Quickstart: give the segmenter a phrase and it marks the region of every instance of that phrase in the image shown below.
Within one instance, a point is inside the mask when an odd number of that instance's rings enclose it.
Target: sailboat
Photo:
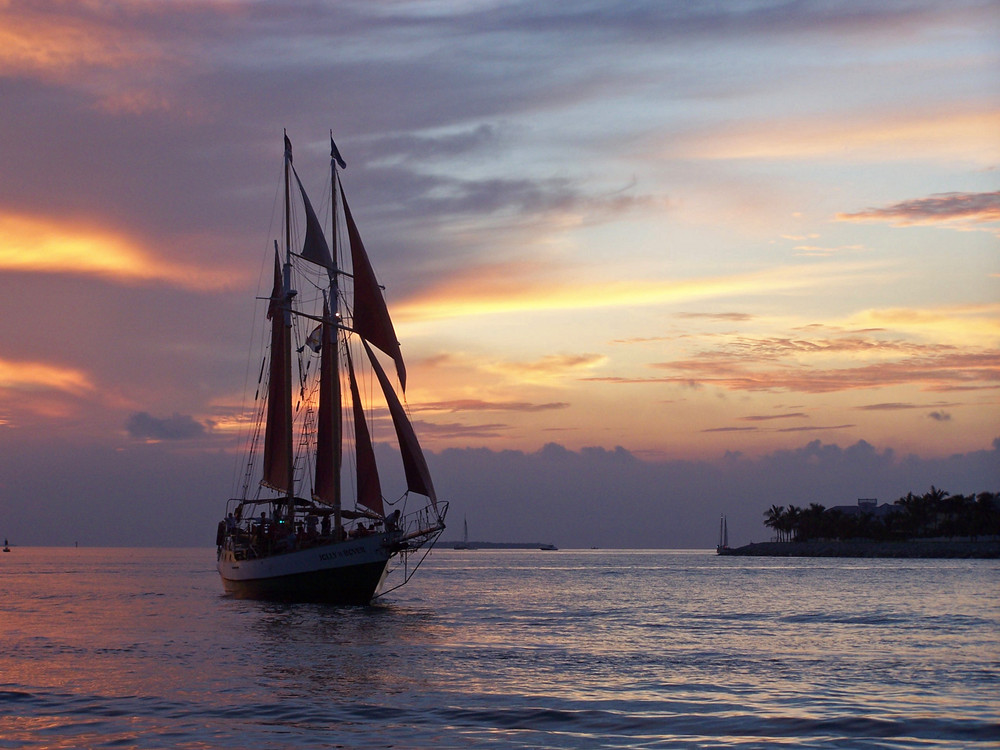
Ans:
[[[717,547],[717,554],[722,554],[729,549],[727,520],[725,515],[720,516],[720,522],[719,539]]]
[[[463,541],[454,544],[454,549],[459,550],[469,550],[473,549],[468,538],[468,528],[467,519],[463,517],[463,525],[464,529],[463,536]]]
[[[10,552],[9,544],[7,538],[5,538],[4,541],[3,552]]]
[[[246,459],[236,496],[227,501],[226,516],[217,526],[217,565],[226,593],[241,598],[362,605],[408,582],[444,529],[448,503],[439,501],[413,426],[379,355],[391,359],[400,392],[405,393],[406,369],[383,295],[343,191],[339,171],[347,167],[330,134],[330,198],[332,231],[330,245],[293,164],[291,141],[284,133],[284,247],[275,239],[273,283],[263,318],[261,361],[252,418],[247,420]],[[396,498],[385,496],[373,447],[373,415],[392,423],[405,477],[405,490]],[[361,393],[381,393],[375,404],[362,401]],[[304,238],[294,235],[304,216]]]

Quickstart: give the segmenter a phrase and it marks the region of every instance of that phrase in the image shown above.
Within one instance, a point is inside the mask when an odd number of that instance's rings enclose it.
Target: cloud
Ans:
[[[829,257],[851,253],[863,252],[865,249],[863,245],[850,245],[831,247],[815,245],[798,245],[794,248],[796,256],[805,257]]]
[[[192,266],[183,266],[163,260],[145,249],[136,241],[119,232],[85,222],[4,212],[0,208],[0,235],[4,238],[0,248],[0,271],[89,275],[126,283],[159,281],[194,289],[212,289],[229,283],[233,273],[219,274]]]
[[[202,437],[206,434],[206,426],[187,415],[176,414],[168,418],[156,418],[145,412],[137,412],[130,415],[126,423],[126,429],[129,436],[133,438],[154,441],[163,441],[186,440]]]
[[[733,312],[711,313],[685,312],[680,312],[675,316],[684,319],[699,319],[714,320],[728,322],[749,322],[756,317],[748,313]]]
[[[849,283],[863,277],[869,284],[883,268],[883,264],[834,262],[804,266],[774,267],[751,273],[689,279],[605,278],[606,269],[576,265],[576,276],[568,275],[564,265],[535,260],[514,261],[468,266],[456,271],[395,307],[398,319],[411,321],[503,313],[646,306],[684,303],[689,301],[737,296],[758,297],[824,287],[839,283]]]
[[[432,438],[443,439],[461,439],[465,440],[478,439],[488,439],[501,437],[511,429],[510,425],[499,423],[468,425],[460,423],[437,423],[415,420],[413,424],[418,433]]]
[[[666,155],[694,157],[710,160],[772,160],[835,159],[841,162],[902,161],[916,159],[968,159],[976,163],[993,163],[1000,155],[1000,145],[994,134],[1000,130],[1000,112],[957,107],[945,112],[938,110],[874,113],[845,112],[842,116],[851,118],[850,122],[828,115],[791,119],[749,121],[741,118],[739,124],[705,128],[684,136],[674,136],[663,149]]]
[[[745,421],[767,421],[780,419],[797,418],[808,418],[808,415],[802,412],[797,412],[793,413],[772,415],[755,415],[740,417],[740,420]]]
[[[577,377],[580,371],[587,371],[602,364],[607,359],[604,355],[589,353],[581,354],[562,354],[548,355],[532,361],[502,361],[484,365],[484,369],[491,370],[517,379],[523,382],[549,382],[568,377]]]
[[[907,403],[899,402],[888,402],[886,403],[878,403],[853,407],[854,409],[864,411],[891,411],[921,409],[926,408],[926,404]],[[952,402],[950,403],[942,403],[941,406],[955,406],[959,404]]]
[[[937,194],[930,197],[905,201],[882,208],[873,208],[858,212],[837,214],[837,219],[843,221],[876,221],[892,223],[898,226],[905,226],[917,224],[939,224],[955,226],[966,229],[975,224],[1000,222],[1000,191],[984,193],[964,193],[956,192]]]
[[[782,428],[776,431],[783,433],[822,431],[828,431],[846,429],[855,427],[855,424],[841,424],[843,425],[823,426],[806,426],[786,428]]]
[[[480,124],[474,127],[439,135],[411,134],[396,134],[375,138],[369,147],[370,152],[384,159],[399,159],[403,161],[433,159],[439,157],[452,157],[498,150],[503,139],[499,126],[488,124]]]
[[[653,382],[686,384],[693,381],[703,385],[713,385],[732,391],[797,391],[805,393],[828,393],[903,385],[915,385],[929,391],[946,391],[970,388],[1000,388],[1000,351],[973,354],[959,353],[941,356],[912,357],[893,362],[883,362],[855,367],[831,368],[786,365],[780,368],[757,368],[751,360],[710,354],[691,359],[657,363],[651,366],[661,369],[681,371],[678,375],[656,378],[619,378],[614,382]]]
[[[476,412],[483,411],[512,411],[529,413],[567,408],[569,404],[565,402],[538,403],[506,401],[487,401],[475,399],[457,399],[448,401],[428,402],[409,406],[411,412],[432,411],[460,412],[469,411]]]
[[[778,337],[758,339],[740,337],[729,345],[685,359],[649,364],[651,368],[677,373],[660,377],[591,377],[584,380],[624,384],[633,383],[673,383],[681,385],[713,385],[730,391],[794,391],[808,393],[821,393],[878,388],[900,385],[915,385],[927,391],[945,391],[975,388],[1000,388],[1000,350],[964,351],[942,345],[924,345],[901,341],[881,341],[850,337],[837,340],[809,340]],[[855,355],[868,353],[882,361],[857,366],[837,367],[822,362],[831,354]],[[817,355],[816,363],[810,363],[807,355]]]
[[[541,219],[557,227],[586,225],[606,222],[630,211],[657,204],[653,197],[634,194],[634,183],[610,192],[592,192],[579,181],[564,177],[533,178],[529,177],[485,177],[473,179],[456,177],[451,174],[435,174],[415,169],[408,164],[390,168],[372,168],[368,174],[387,184],[393,184],[397,190],[392,205],[386,207],[389,213],[397,218],[436,216],[439,221],[473,216],[483,223],[491,218],[503,220],[507,231],[514,225],[535,227]]]
[[[58,13],[44,7],[45,3],[4,3],[4,22],[0,27],[0,70],[6,75],[32,73],[47,77],[61,77],[79,73],[80,69],[119,69],[143,60],[149,61],[152,51],[148,37],[141,33],[137,25],[118,26],[110,15],[92,12],[85,4],[61,7]]]
[[[0,359],[0,389],[8,389],[16,391],[37,391],[54,390],[73,395],[80,395],[94,391],[94,386],[89,376],[80,370],[42,362],[31,362]]]

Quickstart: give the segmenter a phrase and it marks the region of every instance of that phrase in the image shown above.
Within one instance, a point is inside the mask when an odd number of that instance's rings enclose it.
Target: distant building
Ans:
[[[880,519],[892,514],[897,510],[897,506],[890,504],[886,504],[878,505],[878,498],[859,498],[856,505],[849,505],[835,506],[829,509],[828,512],[838,512],[844,515],[853,516],[869,515]]]

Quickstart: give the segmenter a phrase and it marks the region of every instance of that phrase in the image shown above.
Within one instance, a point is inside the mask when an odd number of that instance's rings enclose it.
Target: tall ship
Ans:
[[[347,201],[339,174],[347,166],[330,136],[330,242],[293,165],[292,147],[286,132],[284,146],[282,240],[274,240],[273,286],[268,297],[261,297],[261,350],[258,379],[245,444],[246,458],[235,497],[228,500],[225,517],[217,526],[217,562],[225,591],[234,597],[363,605],[408,581],[444,530],[447,503],[438,500],[422,449],[399,394],[405,393],[406,369],[386,303]],[[384,494],[372,435],[375,424],[391,423],[406,488],[397,496]]]

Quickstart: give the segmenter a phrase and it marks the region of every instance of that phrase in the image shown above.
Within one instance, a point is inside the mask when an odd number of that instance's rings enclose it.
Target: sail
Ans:
[[[284,306],[286,297],[280,260],[276,249],[275,256],[274,285],[271,294],[267,316],[271,321],[271,338],[267,409],[264,447],[262,484],[283,492],[292,493],[291,459],[291,378],[290,329],[286,323]]]
[[[321,346],[321,355],[314,494],[314,499],[336,507],[340,507],[340,481],[342,457],[341,438],[342,433],[340,384],[337,363],[337,340],[335,327],[330,318],[328,306],[324,301]]]
[[[311,262],[329,269],[333,266],[331,255],[320,223],[297,173],[293,166],[292,171],[301,194],[306,215],[306,232],[301,257]]]
[[[354,330],[363,338],[391,357],[395,363],[401,387],[405,391],[406,377],[405,368],[398,342],[385,302],[345,196],[341,190],[342,200],[351,248],[354,283]]]
[[[347,353],[348,369],[353,408],[355,431],[357,483],[357,502],[372,510],[381,516],[385,516],[380,483],[373,446],[368,428],[350,353],[348,348]]]
[[[429,497],[433,506],[437,508],[437,500],[426,461],[412,426],[382,367],[367,342],[363,341],[367,353],[385,396],[397,436],[401,453],[407,484],[409,490]]]

